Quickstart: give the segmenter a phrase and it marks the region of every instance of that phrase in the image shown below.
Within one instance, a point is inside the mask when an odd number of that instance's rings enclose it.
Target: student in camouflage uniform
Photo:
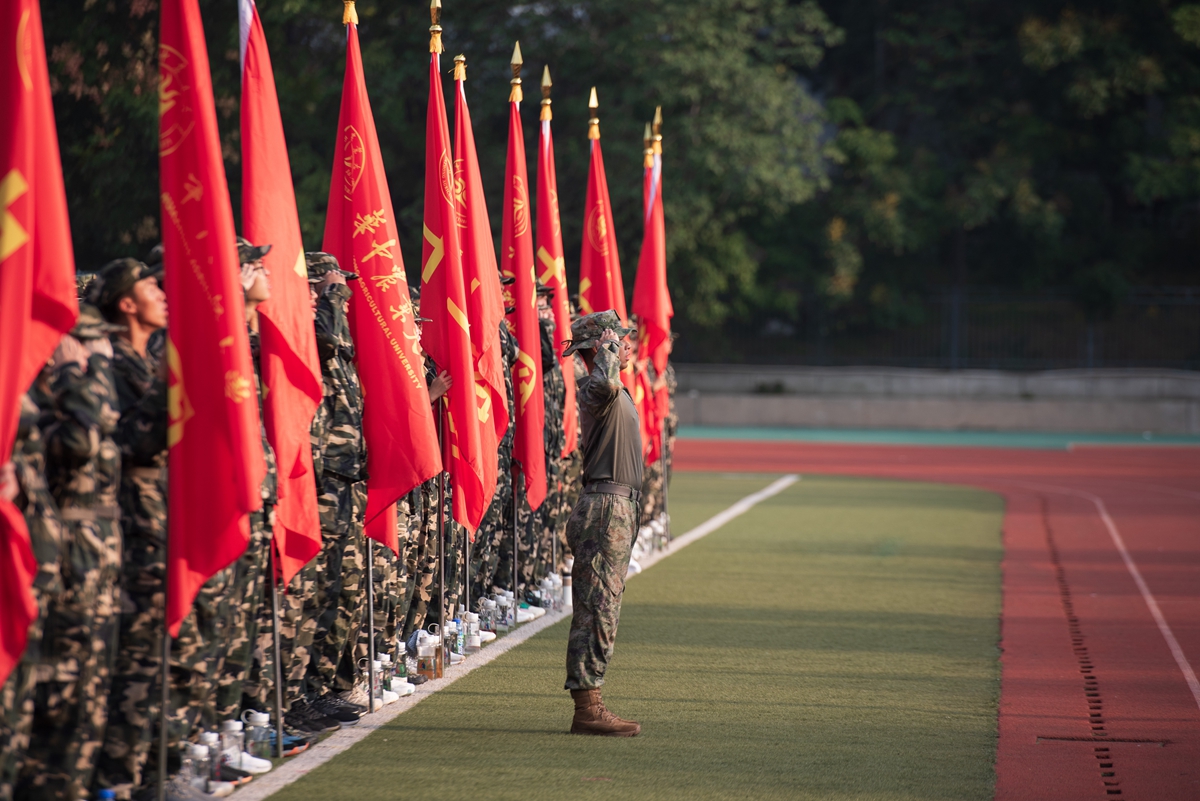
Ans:
[[[75,329],[61,340],[53,358],[55,414],[45,430],[47,483],[59,509],[63,539],[60,573],[63,590],[49,605],[44,627],[34,701],[35,715],[28,754],[16,794],[23,799],[86,797],[107,722],[109,684],[115,655],[121,549],[118,502],[120,453],[113,439],[118,417],[110,361],[112,350],[107,335],[118,327],[104,323],[95,307],[83,305]]]
[[[358,277],[342,272],[331,254],[308,253],[309,277],[320,279],[315,322],[325,395],[314,422],[319,434],[318,502],[323,539],[322,551],[317,557],[315,592],[305,599],[303,618],[315,620],[312,649],[307,669],[308,691],[315,707],[323,714],[348,717],[356,712],[337,697],[353,692],[359,673],[354,655],[365,604],[365,543],[363,527],[366,502],[367,455],[362,429],[363,401],[346,310],[352,293],[345,280]]]
[[[11,461],[0,466],[0,491],[22,511],[30,535],[32,548],[37,564],[32,590],[39,612],[29,629],[26,651],[4,684],[0,686],[0,800],[9,801],[27,749],[34,716],[33,696],[44,623],[48,607],[62,592],[60,569],[63,535],[57,506],[45,482],[45,443],[39,423],[42,413],[30,394],[22,395],[17,436]]]
[[[109,338],[113,349],[112,370],[120,419],[115,439],[121,450],[121,477],[119,493],[123,542],[121,585],[121,614],[104,749],[97,765],[95,785],[116,790],[118,798],[128,798],[133,789],[152,783],[151,769],[161,693],[162,653],[165,600],[167,413],[166,366],[146,350],[150,335],[167,324],[166,296],[145,265],[129,258],[105,264],[91,288],[89,298],[107,320],[126,326],[126,332]],[[178,717],[188,706],[190,677],[174,669],[171,674],[172,705],[171,740],[191,733]]]
[[[261,259],[269,252],[271,245],[255,246],[239,236],[238,249],[250,347],[253,361],[259,411],[261,444],[268,468],[261,489],[263,508],[250,514],[250,539],[246,550],[233,567],[232,589],[227,602],[227,616],[222,648],[224,654],[222,672],[218,681],[214,720],[205,722],[206,726],[215,726],[220,720],[237,718],[243,705],[243,695],[249,696],[253,707],[255,701],[268,695],[274,683],[273,664],[254,672],[254,683],[247,687],[246,681],[253,658],[261,618],[260,611],[266,610],[270,621],[270,601],[267,597],[269,561],[273,535],[274,508],[277,503],[277,474],[274,453],[266,437],[262,407],[261,352],[257,307],[271,298],[269,273]]]
[[[538,286],[538,305],[541,339],[545,412],[545,454],[547,494],[539,513],[540,523],[540,550],[543,556],[541,567],[536,578],[540,580],[548,573],[557,572],[562,559],[565,542],[565,523],[572,509],[564,506],[563,462],[562,454],[565,443],[565,431],[563,427],[563,408],[565,401],[566,389],[556,347],[556,324],[550,303],[554,291],[544,286]]]
[[[499,330],[505,378],[506,400],[510,422],[498,448],[497,488],[477,533],[472,572],[476,576],[471,598],[478,599],[502,587],[511,588],[511,570],[513,527],[513,485],[512,460],[515,432],[514,389],[512,379],[512,367],[516,360],[517,345],[506,320],[500,323]]]
[[[565,353],[581,352],[590,372],[578,389],[584,468],[584,491],[567,524],[567,539],[574,555],[572,575],[574,612],[568,639],[565,688],[570,690],[576,707],[571,733],[616,736],[634,736],[641,732],[639,724],[616,717],[604,707],[600,690],[613,649],[632,544],[637,532],[637,504],[642,478],[642,449],[637,408],[620,379],[620,372],[632,359],[632,346],[626,338],[635,331],[623,327],[613,310],[583,316],[572,324],[572,342]]]

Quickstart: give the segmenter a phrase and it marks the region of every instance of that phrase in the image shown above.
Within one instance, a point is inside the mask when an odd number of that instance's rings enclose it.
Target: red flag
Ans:
[[[72,328],[78,315],[74,278],[74,261],[46,61],[40,9],[37,0],[13,0],[0,7],[0,105],[6,112],[0,127],[0,338],[5,354],[0,360],[0,463],[8,461],[15,442],[21,398],[55,348],[62,334]],[[31,589],[37,567],[23,515],[11,502],[0,500],[0,686],[25,651],[28,628],[38,613]]]
[[[588,136],[591,141],[590,160],[585,210],[584,231],[581,256],[579,289],[580,311],[584,314],[614,309],[624,324],[628,318],[613,222],[612,212],[602,154],[598,119],[593,117],[590,123]],[[594,114],[598,106],[593,86],[590,106]]]
[[[554,296],[551,302],[556,324],[554,351],[559,356],[566,391],[563,414],[563,422],[565,438],[562,457],[572,453],[578,445],[578,412],[575,399],[576,390],[573,357],[563,357],[561,342],[570,338],[570,312],[565,270],[558,202],[556,173],[551,128],[552,115],[549,94],[551,84],[548,67],[544,69],[542,85],[544,97],[541,104],[537,204],[537,269],[541,283],[554,290]]]
[[[456,94],[455,141],[455,177],[454,192],[456,217],[462,239],[462,264],[471,342],[482,454],[496,454],[509,425],[509,419],[499,327],[504,317],[504,304],[469,112],[465,96],[465,58],[458,56],[455,69]],[[494,495],[497,478],[497,460],[482,458],[485,509]]]
[[[515,335],[518,346],[517,360],[513,367],[514,401],[516,416],[514,460],[520,463],[525,479],[526,498],[531,509],[537,509],[547,496],[544,433],[545,420],[541,354],[540,326],[537,311],[533,244],[523,132],[519,107],[522,97],[519,83],[514,83],[510,97],[510,119],[502,227],[503,273],[514,277],[513,291]],[[514,65],[520,65],[519,44],[512,57]]]
[[[633,301],[633,313],[638,317],[639,358],[649,358],[654,364],[656,375],[662,375],[667,365],[670,335],[670,322],[673,315],[673,307],[667,283],[664,220],[662,200],[662,173],[661,136],[658,132],[660,117],[656,111],[655,131],[648,143],[644,173],[644,236],[635,283]]]
[[[633,311],[637,319],[639,343],[638,354],[639,368],[644,375],[646,361],[653,362],[656,376],[662,377],[667,367],[670,339],[670,322],[673,315],[673,307],[667,285],[664,220],[661,191],[662,187],[661,122],[661,110],[656,110],[653,134],[647,129],[644,171],[644,236],[634,288]],[[639,407],[649,434],[647,463],[657,460],[662,448],[661,409],[667,402],[666,387],[654,392],[646,375],[644,404]]]
[[[261,369],[265,392],[263,407],[267,437],[275,452],[278,468],[278,500],[273,540],[280,579],[285,586],[297,571],[321,551],[321,534],[309,433],[312,420],[323,393],[304,254],[285,140],[268,49],[254,0],[239,0],[242,67],[241,135],[243,232],[254,245],[271,244],[272,248],[263,261],[270,272],[271,298],[258,307],[261,344]]]
[[[160,11],[160,177],[167,301],[172,314],[166,347],[170,375],[168,409],[169,520],[167,580],[167,624],[174,637],[204,582],[243,554],[249,538],[248,513],[261,507],[260,487],[265,475],[257,405],[254,401],[254,374],[246,326],[234,227],[217,127],[208,59],[197,0],[164,0]]]
[[[635,370],[634,388],[632,392],[634,401],[639,413],[639,424],[643,450],[644,463],[650,465],[659,458],[661,443],[660,429],[655,398],[647,368],[647,361],[639,358]]]
[[[454,383],[445,397],[447,421],[444,431],[449,455],[449,470],[453,492],[453,517],[472,534],[478,527],[489,501],[484,492],[484,455],[481,449],[479,412],[463,275],[461,245],[454,204],[454,171],[440,73],[440,33],[436,45],[431,42],[427,127],[423,258],[421,312],[432,321],[424,324],[421,343],[440,369],[449,371]]]
[[[343,267],[361,276],[353,288],[349,314],[364,399],[364,430],[368,460],[367,535],[398,551],[398,544],[394,518],[396,500],[441,470],[441,461],[406,275],[401,258],[396,225],[364,77],[353,5],[347,7],[347,58],[338,128],[340,149],[335,160],[330,190],[323,249],[336,256]]]

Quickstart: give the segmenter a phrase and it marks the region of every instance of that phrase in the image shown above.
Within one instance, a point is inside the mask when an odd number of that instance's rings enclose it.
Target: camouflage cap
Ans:
[[[97,308],[85,303],[80,305],[80,312],[75,325],[70,334],[78,340],[93,340],[102,338],[111,333],[127,330],[127,326],[111,324],[105,321]]]
[[[538,283],[537,285],[536,294],[539,296],[545,296],[551,299],[554,297],[555,291],[554,289],[544,284]]]
[[[147,276],[155,278],[161,286],[165,275],[164,256],[164,247],[161,242],[153,247],[144,260],[149,270]]]
[[[510,275],[505,275],[501,272],[500,279],[501,284],[507,286],[515,283],[515,277]]]
[[[138,281],[152,276],[151,270],[142,262],[131,258],[113,260],[101,267],[94,282],[90,286],[87,301],[98,308],[101,313],[107,316],[111,314],[118,300],[131,291]]]
[[[271,245],[254,246],[249,240],[239,235],[236,240],[240,264],[244,264],[262,259],[271,249]]]
[[[77,273],[76,279],[77,297],[80,302],[85,301],[92,284],[96,281],[97,277],[95,273]]]
[[[573,322],[571,326],[572,339],[562,355],[567,356],[578,350],[596,348],[600,338],[605,330],[613,330],[620,338],[636,332],[636,328],[622,327],[620,319],[614,310],[607,310],[582,316]]]
[[[335,271],[342,275],[347,281],[358,279],[357,274],[341,270],[336,257],[331,254],[323,252],[306,252],[305,257],[308,274],[308,280],[310,284],[321,283],[327,274]]]

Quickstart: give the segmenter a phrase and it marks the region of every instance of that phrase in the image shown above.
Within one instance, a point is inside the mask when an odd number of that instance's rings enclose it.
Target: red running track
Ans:
[[[962,484],[997,492],[1005,497],[1001,679],[996,797],[1000,801],[1200,801],[1200,568],[1200,448],[1082,447],[1067,451],[746,441],[678,440],[676,469],[706,471],[838,474]]]

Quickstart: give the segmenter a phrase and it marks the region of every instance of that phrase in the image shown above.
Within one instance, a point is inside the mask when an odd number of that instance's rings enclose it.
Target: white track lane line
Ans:
[[[1200,681],[1188,660],[1160,608],[1126,546],[1123,538],[1110,515],[1104,502],[1100,497],[1087,491],[1018,481],[1002,480],[1003,481],[1035,489],[1047,490],[1086,499],[1094,505],[1116,548],[1139,591],[1170,651],[1183,675],[1197,705],[1200,709]]]
[[[232,801],[260,801],[289,785],[365,738],[426,698],[494,659],[552,625],[570,616],[570,610],[557,613],[549,613],[496,641],[460,664],[446,669],[444,677],[418,686],[415,693],[362,718],[357,724],[334,733],[320,743],[268,773],[260,776],[228,797]],[[661,559],[691,544],[748,511],[757,504],[781,492],[799,480],[798,475],[786,475],[761,490],[746,497],[671,542],[668,547],[645,558],[641,563],[643,571]]]

